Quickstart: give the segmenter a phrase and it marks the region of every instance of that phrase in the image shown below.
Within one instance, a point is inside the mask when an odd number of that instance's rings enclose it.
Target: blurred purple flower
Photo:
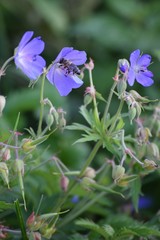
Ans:
[[[128,82],[130,86],[133,86],[135,80],[139,83],[145,87],[151,86],[154,82],[152,78],[153,77],[153,73],[146,68],[150,65],[151,60],[151,56],[147,54],[140,55],[140,50],[138,49],[131,53],[130,58],[130,66],[128,74]]]
[[[75,195],[74,195],[71,200],[71,202],[75,204],[79,202],[79,196]]]
[[[145,209],[151,207],[153,204],[153,199],[150,197],[144,196],[140,196],[138,203],[138,208],[141,209]]]
[[[44,47],[45,43],[41,40],[41,37],[38,37],[34,38],[31,40],[32,37],[34,32],[32,31],[27,31],[23,36],[18,46],[15,50],[14,60],[17,67],[21,69],[24,74],[28,76],[31,80],[35,80],[41,75],[46,64],[45,60],[40,56],[38,55],[41,54],[44,49]]]
[[[66,47],[62,49],[53,63],[49,71],[46,76],[50,83],[56,87],[58,91],[61,96],[65,96],[69,94],[73,88],[79,88],[83,83],[83,81],[76,75],[80,75],[80,71],[78,67],[77,66],[84,64],[86,61],[86,55],[85,51],[81,51],[75,50],[71,47]]]

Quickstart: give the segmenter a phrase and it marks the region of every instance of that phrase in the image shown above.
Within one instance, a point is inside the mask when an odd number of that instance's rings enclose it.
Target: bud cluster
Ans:
[[[129,114],[129,118],[132,125],[132,122],[135,118],[140,116],[142,108],[143,98],[135,91],[131,90],[130,92],[126,92],[124,93],[123,98],[126,102],[128,106]]]
[[[53,226],[49,226],[51,225],[45,221],[48,219],[48,216],[44,217],[43,215],[35,215],[35,214],[33,211],[30,216],[28,218],[26,222],[26,225],[30,233],[29,235],[35,240],[41,240],[41,236],[47,239],[50,239],[56,230],[57,229]]]
[[[62,128],[66,126],[66,121],[65,116],[66,112],[61,108],[56,109],[52,104],[50,100],[47,98],[43,100],[43,103],[48,105],[50,108],[48,113],[46,117],[46,123],[49,130],[51,130],[51,128],[55,121],[56,126],[59,126],[57,127]]]

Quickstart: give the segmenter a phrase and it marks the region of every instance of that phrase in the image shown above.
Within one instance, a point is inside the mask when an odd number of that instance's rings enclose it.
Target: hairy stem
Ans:
[[[41,84],[40,99],[41,108],[40,109],[40,115],[37,134],[39,136],[41,134],[42,130],[43,114],[44,114],[44,105],[43,101],[44,97],[44,88],[45,78],[45,74],[43,74],[41,81],[42,81]]]

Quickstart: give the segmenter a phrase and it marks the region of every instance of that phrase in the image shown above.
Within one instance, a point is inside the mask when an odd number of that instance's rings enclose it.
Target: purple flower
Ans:
[[[151,60],[151,56],[147,54],[140,55],[140,50],[138,49],[131,53],[130,58],[130,66],[128,74],[128,82],[130,86],[133,86],[135,80],[142,85],[146,87],[151,86],[153,83],[154,82],[152,78],[153,77],[153,73],[146,68],[150,65]]]
[[[31,40],[32,37],[34,32],[32,31],[27,31],[23,36],[18,46],[15,51],[14,59],[16,66],[22,70],[24,74],[28,76],[31,80],[35,80],[41,75],[46,64],[45,60],[40,56],[38,55],[41,54],[44,49],[44,43],[41,39],[41,37],[38,37],[34,38]]]
[[[66,47],[62,49],[53,63],[49,71],[46,76],[50,83],[54,85],[57,89],[59,93],[61,96],[65,96],[69,94],[73,88],[79,88],[83,83],[83,81],[76,75],[80,75],[80,70],[77,66],[84,64],[86,61],[86,55],[85,51],[81,51],[75,50],[71,47]]]

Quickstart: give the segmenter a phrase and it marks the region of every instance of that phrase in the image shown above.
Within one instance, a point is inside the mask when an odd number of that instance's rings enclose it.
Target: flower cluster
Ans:
[[[46,76],[50,83],[56,87],[61,96],[65,96],[69,94],[73,88],[79,88],[84,82],[76,75],[80,75],[81,71],[77,66],[81,65],[85,63],[87,58],[85,51],[81,51],[75,50],[71,47],[64,47],[60,52],[55,60],[51,66]],[[37,37],[32,39],[33,33],[32,31],[27,31],[23,36],[18,46],[15,50],[14,59],[17,68],[21,69],[24,74],[32,80],[36,80],[43,73],[46,63],[44,59],[39,55],[44,49],[45,43],[41,39],[41,37]]]
[[[33,31],[27,31],[23,36],[17,48],[15,49],[14,58],[15,65],[32,81],[37,79],[44,73],[46,77],[51,84],[55,86],[61,96],[67,96],[72,90],[80,87],[83,83],[82,79],[83,71],[79,69],[79,66],[85,64],[85,69],[88,66],[85,63],[87,59],[86,52],[76,50],[71,47],[64,47],[50,66],[46,70],[46,61],[39,55],[44,51],[45,44],[41,37],[36,37],[32,39]],[[140,50],[138,49],[131,53],[130,58],[130,63],[125,59],[121,59],[118,63],[120,72],[125,76],[125,78],[130,86],[133,86],[135,80],[139,83],[145,87],[151,86],[153,83],[153,73],[147,69],[151,62],[151,56],[147,54],[140,54]],[[6,65],[0,69],[3,74],[4,73]]]

